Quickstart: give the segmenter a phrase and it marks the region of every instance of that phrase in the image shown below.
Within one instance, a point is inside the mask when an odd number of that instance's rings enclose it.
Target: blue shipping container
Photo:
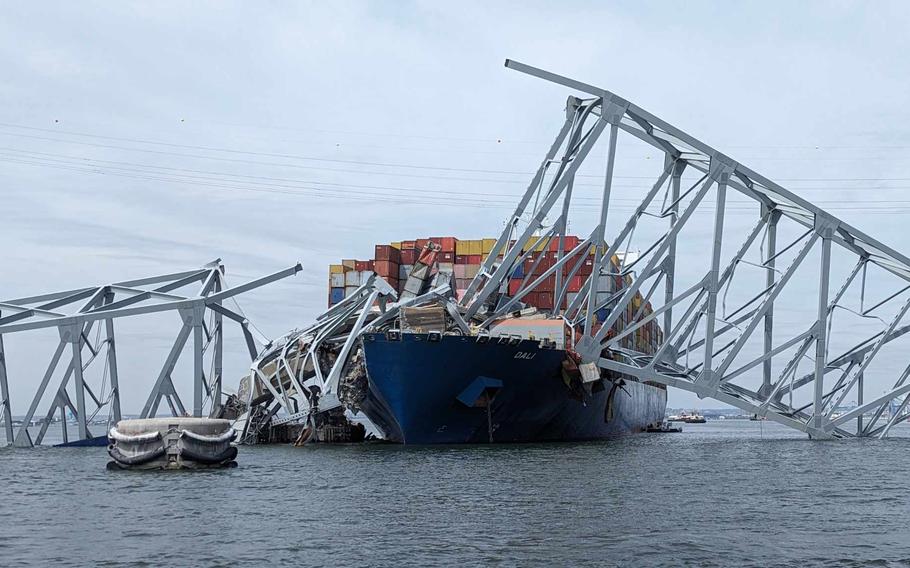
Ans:
[[[338,303],[345,299],[345,289],[342,287],[333,287],[330,291],[330,303],[333,305]]]
[[[596,311],[596,317],[598,322],[603,323],[607,318],[609,314],[609,311],[605,308]]]
[[[514,271],[512,275],[513,280],[514,279],[522,279],[524,276],[524,270],[523,263],[517,266]]]

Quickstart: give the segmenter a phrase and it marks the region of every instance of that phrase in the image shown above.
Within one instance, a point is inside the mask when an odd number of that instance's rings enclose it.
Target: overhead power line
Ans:
[[[472,168],[464,168],[418,164],[330,158],[282,153],[254,151],[203,145],[184,144],[138,138],[103,135],[74,131],[53,129],[5,123],[0,123],[1,127],[111,141],[239,155],[244,155],[352,165],[434,171],[519,176],[531,176],[531,172],[524,171]],[[92,143],[81,141],[31,135],[16,132],[0,131],[4,135],[70,144],[74,144],[111,149],[214,160],[230,161],[223,157],[158,151],[142,148]],[[827,181],[831,182],[846,181],[860,182],[883,181],[910,181],[910,177],[905,178],[779,178],[780,181]],[[238,159],[237,162],[263,165],[318,169],[318,167],[288,163],[260,162]],[[652,179],[648,176],[631,176],[615,175],[615,179]],[[576,174],[580,178],[603,179],[603,175],[585,174]],[[376,175],[393,175],[386,172],[367,172]],[[351,171],[323,168],[329,171]]]
[[[424,192],[402,188],[406,194],[393,195],[350,189],[340,183],[338,188],[325,188],[302,185],[285,185],[233,180],[228,175],[228,179],[209,178],[179,174],[157,173],[136,168],[112,167],[102,168],[93,166],[38,158],[12,157],[5,153],[0,161],[24,165],[65,170],[84,174],[112,176],[234,191],[241,191],[342,199],[350,199],[353,195],[375,202],[393,203],[399,205],[427,205],[483,208],[493,206],[508,208],[514,206],[514,195],[493,195],[483,199],[456,195],[434,198],[434,192]],[[901,202],[890,200],[881,202],[886,207],[868,206],[858,207],[838,201],[833,202],[832,210],[840,209],[887,214],[910,211],[910,201]],[[728,204],[730,211],[754,214],[756,205],[750,201],[734,202]],[[633,211],[638,200],[616,199],[619,204],[615,209],[625,211]],[[595,202],[575,205],[579,209],[598,209],[599,203]],[[490,197],[504,197],[508,200],[489,199]],[[706,207],[700,213],[711,212]],[[904,208],[894,206],[906,203]]]

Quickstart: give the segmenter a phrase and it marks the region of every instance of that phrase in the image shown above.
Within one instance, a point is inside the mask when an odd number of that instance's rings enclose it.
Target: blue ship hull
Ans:
[[[499,343],[495,338],[481,344],[475,337],[443,336],[432,342],[426,334],[403,334],[395,341],[378,333],[363,335],[363,347],[370,390],[360,408],[389,440],[400,443],[421,444],[556,441],[604,439],[643,431],[648,424],[663,420],[666,406],[666,391],[658,386],[627,380],[615,388],[610,381],[570,388],[562,378],[563,350],[542,348],[534,339]]]

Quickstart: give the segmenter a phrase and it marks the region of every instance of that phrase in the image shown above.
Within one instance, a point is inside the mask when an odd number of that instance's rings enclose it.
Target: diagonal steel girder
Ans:
[[[887,423],[867,424],[853,432],[841,426],[872,411],[875,423],[892,401],[899,402],[901,413],[910,401],[905,372],[885,396],[870,396],[856,410],[835,414],[852,393],[862,402],[862,387],[869,388],[873,360],[906,332],[905,314],[910,310],[910,258],[611,91],[507,59],[506,67],[568,88],[594,99],[569,98],[566,120],[514,214],[507,221],[496,246],[462,300],[467,319],[482,314],[480,328],[487,327],[554,275],[573,277],[581,264],[569,260],[578,251],[564,251],[561,243],[555,265],[523,280],[517,295],[501,298],[506,282],[549,215],[559,215],[547,237],[561,239],[567,225],[573,179],[603,130],[611,130],[606,151],[607,165],[598,222],[580,249],[595,246],[595,270],[562,313],[568,322],[584,325],[584,332],[575,347],[583,359],[611,371],[676,387],[764,416],[818,438],[886,433],[900,416],[887,416]],[[620,137],[629,135],[664,153],[664,170],[616,236],[608,235],[612,177],[618,161],[616,147]],[[874,285],[893,288],[874,308],[894,313],[883,329],[865,338],[843,356],[831,357],[828,350],[839,340],[860,333],[832,328],[831,312],[857,292],[856,275],[863,269],[861,296],[867,291],[866,270],[874,265],[883,275]],[[670,226],[653,241],[642,243],[641,270],[621,265],[619,274],[632,280],[619,292],[601,289],[600,277],[621,247],[629,248],[636,228],[647,216],[670,220]],[[686,234],[696,211],[706,211],[713,205],[713,220],[702,248],[707,266],[684,286],[677,257],[690,241]],[[726,215],[732,204],[728,192],[755,204],[758,223],[724,268]],[[813,315],[783,331],[774,313],[793,290],[815,279],[804,302],[816,306]],[[625,339],[657,321],[663,315],[662,341],[652,349],[618,347]],[[854,266],[838,290],[829,290],[833,265],[846,255]],[[640,306],[627,321],[631,302],[652,300],[660,285],[664,286],[663,303],[646,314]],[[606,321],[599,327],[592,321],[599,292],[610,292]],[[734,274],[749,263],[763,272],[761,279],[734,280]],[[749,300],[726,311],[726,297],[751,288]],[[682,174],[704,175],[688,191],[680,192]],[[648,213],[656,196],[666,185],[668,194],[658,213]],[[554,163],[560,166],[548,189],[542,186],[544,175]],[[764,230],[760,261],[750,262],[746,257],[757,252],[758,235]],[[566,284],[559,284],[554,294],[561,309]],[[813,371],[801,376],[799,366],[811,358]],[[780,241],[790,231],[799,235],[783,247]],[[825,378],[837,369],[840,377],[826,386]],[[820,263],[806,261],[810,253],[820,253]],[[531,208],[531,197],[538,193],[542,199]],[[789,260],[782,271],[777,263],[788,256]],[[699,359],[694,365],[688,363],[690,353]],[[777,379],[771,378],[774,367],[781,369]],[[485,313],[488,304],[501,308]],[[597,120],[593,126],[585,127],[585,120]]]

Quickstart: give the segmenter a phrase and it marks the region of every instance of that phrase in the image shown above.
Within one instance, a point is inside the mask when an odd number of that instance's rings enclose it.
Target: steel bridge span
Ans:
[[[255,359],[265,338],[255,338],[245,315],[225,306],[224,302],[253,289],[295,274],[302,269],[301,264],[234,287],[227,286],[220,259],[197,269],[102,285],[0,301],[0,418],[7,442],[19,447],[31,447],[42,442],[55,416],[59,413],[63,442],[71,442],[67,426],[67,409],[75,420],[78,428],[77,439],[83,441],[99,435],[106,438],[107,431],[92,433],[91,419],[103,411],[113,424],[121,419],[121,394],[125,388],[134,388],[132,380],[123,380],[119,377],[114,323],[117,319],[165,312],[178,312],[182,324],[143,407],[141,417],[155,416],[163,400],[173,415],[217,416],[222,402],[222,374],[223,332],[225,319],[236,322],[240,327],[251,359]],[[49,328],[58,330],[59,340],[46,368],[35,386],[35,390],[21,425],[14,425],[3,336]],[[193,372],[186,377],[192,381],[193,402],[189,411],[178,394],[172,373],[191,336]],[[36,421],[42,402],[46,404],[38,432],[33,436],[28,427]],[[88,372],[91,367],[101,367],[101,380],[88,381]]]
[[[0,302],[0,334],[56,326],[61,339],[27,414],[31,421],[67,344],[72,358],[46,416],[69,407],[78,418],[80,439],[88,437],[86,392],[98,407],[108,403],[87,388],[82,376],[84,348],[93,361],[105,346],[109,354],[111,403],[120,417],[112,322],[115,317],[178,309],[184,323],[142,413],[150,416],[164,398],[176,413],[184,409],[169,375],[189,334],[194,336],[194,415],[202,415],[205,394],[220,390],[220,369],[205,377],[202,357],[209,344],[219,362],[221,317],[240,322],[253,359],[251,379],[271,395],[272,405],[261,417],[272,424],[306,419],[313,412],[302,392],[320,391],[319,411],[339,407],[338,388],[345,362],[361,334],[395,318],[400,308],[430,299],[444,302],[453,320],[465,333],[485,330],[491,323],[521,307],[521,299],[550,278],[555,279],[554,313],[580,332],[572,347],[581,355],[583,375],[597,381],[600,368],[689,391],[701,398],[711,398],[806,433],[813,439],[885,436],[910,415],[909,323],[904,319],[910,306],[910,258],[636,105],[603,89],[510,60],[505,66],[574,91],[567,102],[563,124],[482,267],[459,300],[445,284],[402,302],[388,284],[376,275],[351,296],[318,317],[314,324],[278,339],[259,354],[243,317],[220,304],[229,296],[296,272],[300,265],[236,288],[226,288],[216,267],[118,284]],[[606,164],[594,227],[579,245],[566,251],[565,237],[572,218],[578,218],[579,170],[602,138],[606,141]],[[631,215],[613,196],[615,171],[625,171],[622,149],[631,144],[656,150],[663,156],[649,189],[636,196]],[[552,267],[531,267],[518,290],[508,290],[508,279],[538,245],[556,240],[559,246]],[[26,429],[13,430],[5,368],[0,345],[0,398],[7,438],[27,447],[33,443]],[[656,318],[663,328],[657,345],[645,353],[625,339]],[[595,267],[578,294],[569,296],[568,285],[593,247]],[[86,339],[93,323],[105,323],[108,340],[91,343]],[[192,282],[203,282],[197,295],[177,296],[172,290]],[[323,344],[337,347],[338,358],[323,361],[317,353]],[[75,405],[66,390],[70,375],[75,378]],[[78,311],[63,315],[58,307],[78,304]],[[216,320],[207,328],[203,315],[208,309]],[[618,291],[610,291],[614,277],[625,281]],[[246,436],[252,415],[242,419]],[[651,313],[641,308],[653,301]],[[607,316],[597,323],[596,312]]]
[[[580,93],[568,99],[564,124],[483,267],[460,302],[470,318],[497,294],[523,252],[511,243],[537,238],[560,239],[557,265],[525,280],[526,284],[514,297],[491,312],[487,320],[507,312],[527,293],[549,276],[557,278],[556,311],[585,331],[575,348],[588,364],[689,391],[703,398],[711,398],[807,433],[811,438],[886,436],[897,422],[906,419],[910,392],[908,352],[901,340],[910,327],[904,320],[910,304],[910,258],[638,106],[606,90],[507,59],[506,67]],[[577,248],[597,247],[595,273],[565,310],[559,310],[566,292],[563,266],[573,275],[578,269],[573,251],[563,251],[562,240],[570,220],[575,175],[601,136],[607,136],[605,180],[600,197],[600,216],[588,239]],[[615,170],[622,167],[616,148],[623,137],[651,146],[664,156],[663,165],[630,216],[611,203]],[[622,346],[624,338],[655,317],[660,319],[664,333],[655,353],[638,352]],[[620,270],[628,285],[620,292],[608,297],[602,280],[613,256],[633,248],[643,251],[636,259],[624,254]],[[640,310],[618,335],[609,332],[639,292],[660,307],[644,318]],[[754,212],[748,227],[729,224],[730,212],[741,213],[745,200]],[[593,313],[603,307],[610,313],[601,327],[595,331]],[[607,235],[608,220],[621,215],[616,231]]]
[[[555,280],[554,312],[579,332],[573,348],[582,356],[585,380],[600,380],[599,368],[655,382],[719,401],[808,434],[813,439],[886,436],[907,417],[910,397],[906,312],[910,309],[910,258],[631,102],[606,90],[513,61],[506,61],[507,67],[571,90],[562,126],[476,277],[459,300],[445,284],[418,297],[401,301],[383,279],[374,276],[355,293],[317,318],[316,322],[279,340],[253,364],[253,377],[275,402],[260,415],[274,424],[305,419],[312,412],[306,400],[293,400],[288,391],[319,390],[319,410],[340,406],[337,387],[346,361],[360,335],[394,319],[401,307],[429,300],[442,303],[463,333],[482,333],[495,321],[521,308],[521,299],[549,279]],[[573,217],[578,219],[579,170],[596,148],[607,147],[603,185],[594,197],[599,211],[590,233],[574,248],[566,251],[566,232]],[[628,172],[619,143],[660,152],[650,187],[635,195],[631,215],[615,197],[614,171]],[[528,266],[519,290],[508,290],[509,278],[539,244],[549,245],[554,239],[559,245],[552,267]],[[655,318],[661,326],[658,344],[645,353],[625,339]],[[595,248],[594,269],[578,294],[569,296],[568,284]],[[337,360],[325,362],[316,355],[324,345],[338,351]],[[625,280],[618,290],[609,283],[618,278]],[[606,309],[605,322],[594,321]]]

